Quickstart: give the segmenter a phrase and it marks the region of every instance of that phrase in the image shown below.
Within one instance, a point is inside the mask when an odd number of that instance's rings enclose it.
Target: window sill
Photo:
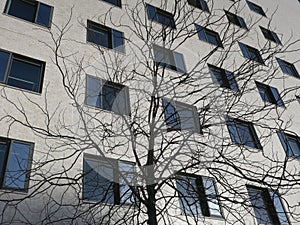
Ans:
[[[84,102],[84,106],[88,108],[90,108],[97,111],[102,112],[109,114],[115,115],[127,118],[130,118],[131,117],[131,113],[129,113],[129,115],[122,114],[112,111],[100,108],[100,107],[89,105],[85,103]]]

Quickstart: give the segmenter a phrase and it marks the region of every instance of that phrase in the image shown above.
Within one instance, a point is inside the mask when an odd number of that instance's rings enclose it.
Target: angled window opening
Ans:
[[[216,188],[214,179],[212,178],[191,174],[183,174],[181,173],[176,176],[176,184],[177,190],[179,197],[179,201],[180,207],[182,214],[190,216],[197,216],[218,217],[222,217],[221,208],[218,200],[218,196]]]
[[[122,6],[121,0],[101,0],[103,1],[111,4],[119,7],[123,7]]]
[[[124,44],[124,37],[123,32],[121,32],[103,25],[96,23],[92,21],[88,20],[87,23],[87,41],[94,44],[105,47],[105,48],[114,49],[118,51],[123,52],[125,51]]]
[[[279,65],[283,73],[288,74],[294,77],[300,78],[300,76],[298,72],[293,64],[278,58],[276,58]]]
[[[200,40],[204,41],[216,46],[223,48],[222,42],[218,33],[209,29],[203,27],[199,25],[195,24],[196,29],[198,33],[198,36]]]
[[[259,82],[256,82],[256,85],[258,89],[260,95],[263,101],[278,105],[279,106],[283,106],[284,108],[284,103],[282,99],[281,98],[280,94],[277,89],[277,88],[266,85]]]
[[[231,139],[234,143],[254,148],[261,149],[262,149],[262,147],[258,138],[256,132],[252,123],[229,117],[227,117],[227,125]]]
[[[168,131],[181,130],[185,130],[196,133],[201,133],[199,118],[197,110],[195,106],[193,106],[183,103],[175,101],[170,100],[166,98],[162,98],[163,104],[163,108],[165,117],[165,121],[167,126]]]
[[[189,5],[193,6],[194,7],[198,8],[206,12],[210,12],[206,1],[204,0],[188,0]]]
[[[277,34],[276,33],[269,30],[260,26],[260,28],[265,38],[276,43],[281,45],[282,44]]]
[[[8,0],[6,4],[5,10],[4,12],[9,15],[14,16],[21,19],[34,23],[50,28],[51,24],[53,8],[53,7],[50,6],[40,2],[31,0]]]
[[[210,65],[208,65],[211,76],[214,83],[218,83],[220,87],[222,87],[230,89],[234,91],[239,91],[239,88],[234,76],[235,75],[231,72],[215,66],[208,64]]]
[[[259,50],[248,45],[244,44],[240,42],[239,41],[239,45],[241,50],[244,57],[250,59],[259,63],[263,64],[264,62],[260,54]]]
[[[87,75],[86,92],[86,104],[92,106],[117,113],[123,115],[130,115],[129,91],[128,87],[112,82],[101,79]]]
[[[224,9],[227,18],[229,22],[242,28],[247,29],[248,29],[246,24],[243,18],[225,10]]]
[[[150,20],[155,21],[163,25],[164,26],[169,27],[173,29],[174,29],[176,28],[175,24],[174,15],[171,13],[153,6],[149,4],[146,4],[147,13],[149,21]]]
[[[300,139],[298,136],[291,134],[286,133],[282,131],[278,131],[277,134],[284,149],[286,153],[287,157],[295,158],[300,159]]]
[[[266,15],[264,11],[261,6],[258,5],[252,2],[248,1],[246,1],[250,9],[251,10],[261,15],[266,17]]]

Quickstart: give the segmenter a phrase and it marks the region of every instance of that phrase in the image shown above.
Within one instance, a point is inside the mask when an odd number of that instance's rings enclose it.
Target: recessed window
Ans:
[[[281,44],[281,42],[276,33],[269,30],[265,28],[261,27],[260,28],[265,38],[278,44]]]
[[[176,28],[173,14],[148,4],[146,5],[148,17],[149,20],[155,21],[167,27]]]
[[[28,187],[30,168],[31,157],[33,148],[33,144],[26,142],[8,139],[6,138],[0,138],[0,182],[1,188],[6,189],[12,189],[21,190],[25,191]]]
[[[181,174],[176,176],[176,182],[177,190],[179,198],[180,207],[182,214],[194,216],[201,216],[214,217],[212,216],[220,217],[222,216],[220,206],[218,200],[216,188],[214,179],[212,178],[190,174]]]
[[[124,39],[123,32],[121,32],[103,25],[96,23],[92,21],[88,20],[87,23],[87,41],[107,48],[117,50],[121,52],[124,52]]]
[[[229,22],[238,26],[242,28],[248,29],[247,28],[247,26],[243,18],[225,10],[225,13],[227,18]]]
[[[278,136],[285,151],[288,157],[293,157],[299,159],[300,159],[300,138],[297,136],[280,131],[276,133],[278,134]]]
[[[249,147],[261,149],[262,147],[260,143],[252,123],[244,121],[238,119],[234,119],[228,116],[227,121],[227,125],[230,135],[231,138],[233,142],[238,144],[247,146]]]
[[[244,57],[255,61],[263,64],[264,63],[259,51],[258,49],[257,51],[257,49],[247,45],[240,42],[239,41],[239,45]]]
[[[218,33],[209,29],[203,27],[199,25],[195,24],[196,29],[198,33],[198,36],[200,40],[207,42],[213,45],[218,46],[223,48],[223,46],[220,38]]]
[[[121,204],[130,205],[135,203],[135,200],[132,189],[134,185],[135,173],[135,167],[134,163],[133,163],[106,158],[102,158],[86,154],[85,153],[83,161],[83,200],[94,202],[108,203],[113,204]]]
[[[130,113],[129,95],[129,91],[127,87],[113,82],[101,79],[87,75],[86,100],[86,104],[92,106],[117,113],[123,115],[129,115]]]
[[[104,1],[119,7],[121,7],[121,0],[102,0]]]
[[[165,121],[168,128],[168,131],[177,130],[186,130],[197,133],[200,133],[200,129],[199,118],[196,107],[180,102],[174,101],[164,98],[163,101],[163,106],[165,117]]]
[[[34,59],[23,56],[13,53],[0,50],[0,82],[15,87],[35,92],[41,93],[42,89],[42,84],[44,71],[45,63]]]
[[[180,72],[185,73],[186,71],[183,55],[182,54],[165,48],[155,45],[153,45],[154,61],[155,59],[156,64],[162,67],[164,67]]]
[[[188,3],[193,6],[207,12],[209,12],[209,9],[207,4],[205,0],[188,0]]]
[[[288,74],[295,77],[300,78],[300,77],[294,65],[293,64],[278,58],[276,58],[279,65],[283,73]]]
[[[277,89],[277,88],[266,85],[259,82],[256,82],[256,85],[259,91],[259,93],[263,101],[278,105],[279,106],[284,106],[284,102],[283,102]]]
[[[252,2],[248,1],[246,1],[250,9],[255,12],[263,16],[266,16],[264,11],[261,6],[258,5]]]
[[[27,0],[8,0],[5,9],[5,13],[27,21],[42,25],[46,27],[50,27],[51,23],[53,7],[37,1]]]
[[[230,89],[235,91],[239,91],[239,89],[233,73],[229,71],[223,69],[212,65],[208,65],[211,76],[214,83],[218,83],[220,87],[222,87]]]
[[[250,201],[252,205],[256,219],[258,224],[279,225],[288,225],[290,224],[284,209],[284,207],[280,198],[278,194],[277,193],[272,191],[265,188],[261,188],[252,186],[247,186],[248,193],[249,195]]]

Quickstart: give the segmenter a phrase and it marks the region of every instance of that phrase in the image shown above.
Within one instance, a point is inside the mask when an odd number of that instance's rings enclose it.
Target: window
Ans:
[[[172,101],[168,99],[164,98],[163,101],[163,105],[165,117],[165,121],[169,131],[176,130],[187,130],[193,132],[200,133],[200,129],[199,118],[196,107],[183,103],[175,101]]]
[[[174,29],[176,28],[173,14],[148,4],[146,6],[148,15],[148,19],[154,21],[155,21],[167,27],[170,27]]]
[[[263,16],[266,16],[263,9],[259,5],[252,3],[254,2],[246,1],[250,9],[255,12]]]
[[[42,89],[42,84],[44,71],[45,63],[40,61],[23,56],[13,53],[1,50],[0,51],[0,82],[15,87],[35,92],[41,93]]]
[[[214,83],[218,83],[220,87],[222,87],[230,89],[235,91],[239,91],[239,89],[236,81],[232,72],[228,71],[218,67],[212,65],[208,65],[212,79]]]
[[[87,22],[87,41],[110,49],[114,49],[120,51],[120,52],[124,52],[124,40],[123,33],[119,31],[110,28],[103,25],[98,24],[89,20]]]
[[[227,11],[225,9],[225,13],[229,22],[238,26],[242,28],[248,29],[247,28],[247,26],[243,18]]]
[[[21,141],[13,140],[5,138],[0,138],[0,182],[1,188],[6,189],[26,190],[28,187],[30,168],[31,155],[33,148],[33,144]]]
[[[276,33],[269,30],[260,26],[260,28],[265,38],[278,44],[281,44],[281,42]]]
[[[119,7],[121,7],[121,0],[102,0],[104,1]]]
[[[123,161],[119,161],[114,159],[102,158],[86,154],[85,153],[83,161],[83,200],[94,202],[98,202],[114,204],[123,204],[127,205],[134,204],[135,200],[133,195],[132,186],[134,186],[135,168],[134,170],[135,165],[132,163]]]
[[[180,72],[185,73],[186,71],[184,60],[182,54],[156,45],[154,45],[153,48],[154,55],[154,59],[157,65],[164,67]]]
[[[244,57],[255,61],[263,64],[264,63],[262,58],[258,50],[254,48],[239,42],[239,45],[241,50]]]
[[[94,77],[87,75],[87,79],[86,102],[87,105],[93,106],[120,114],[125,115],[130,115],[129,96],[129,91],[127,87],[120,84],[115,83]]]
[[[299,159],[300,159],[300,138],[297,136],[285,133],[281,131],[278,131],[277,133],[283,147],[288,157],[293,157]]]
[[[207,12],[209,12],[209,9],[207,4],[205,0],[188,0],[188,3],[193,6]]]
[[[227,125],[232,141],[238,144],[244,145],[249,147],[261,149],[262,147],[260,143],[252,123],[243,121],[238,119],[234,119],[228,116],[227,121]]]
[[[273,87],[257,82],[256,81],[256,85],[259,91],[259,93],[263,101],[278,105],[279,106],[284,106],[284,102],[283,102],[277,89],[278,88]]]
[[[288,74],[295,77],[300,78],[300,77],[294,65],[293,64],[278,58],[276,58],[279,65],[283,73]]]
[[[252,205],[256,219],[258,224],[279,225],[288,225],[290,224],[286,215],[283,205],[279,196],[277,193],[272,191],[265,188],[260,188],[251,186],[247,186],[248,193],[249,195],[250,201]]]
[[[222,216],[220,206],[218,201],[216,189],[214,179],[208,177],[200,176],[192,174],[181,174],[176,177],[176,181],[177,191],[179,195],[179,201],[182,214],[189,215],[198,216],[196,215],[203,216],[215,216],[220,217]]]
[[[46,27],[50,27],[51,23],[53,7],[50,6],[40,2],[32,0],[8,0],[5,9],[5,13],[27,21],[35,23]]]
[[[197,30],[199,39],[203,41],[207,42],[216,46],[223,47],[221,40],[218,33],[209,29],[203,27],[199,25],[195,24],[196,30]]]

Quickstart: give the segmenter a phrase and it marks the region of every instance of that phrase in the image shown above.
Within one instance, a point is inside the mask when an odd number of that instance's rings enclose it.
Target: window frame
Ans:
[[[271,31],[270,30],[265,28],[261,26],[260,27],[260,28],[263,34],[266,39],[280,45],[282,45],[282,44],[278,36],[275,32]]]
[[[260,95],[263,101],[266,102],[277,105],[278,106],[285,107],[284,103],[281,97],[279,92],[278,92],[277,88],[267,85],[257,81],[255,81],[257,87]],[[267,96],[267,98],[270,100],[265,99],[263,95],[263,94]],[[263,93],[262,95],[261,90],[265,92]],[[277,100],[276,98],[277,95]]]
[[[277,133],[278,137],[285,152],[287,157],[290,158],[294,158],[300,160],[300,137],[296,136],[298,135],[288,133],[280,130],[278,130]],[[289,142],[289,139],[291,139],[295,140],[298,147],[298,149],[299,153],[297,155],[294,151]]]
[[[276,57],[276,59],[281,69],[284,74],[287,74],[293,77],[300,78],[300,76],[295,66],[293,66],[295,65],[286,61]],[[290,69],[287,69],[288,68]]]
[[[214,218],[221,218],[225,217],[223,215],[222,206],[219,199],[218,192],[215,179],[210,177],[194,174],[182,172],[176,174],[175,179],[176,185],[175,183],[176,189],[176,191],[178,195],[179,206],[181,211],[181,214],[187,216],[202,216]],[[192,185],[191,185],[190,181],[189,183],[193,188],[194,194],[196,194],[197,198],[197,203],[196,201],[198,207],[197,212],[201,212],[195,215],[193,212],[189,214],[186,213],[186,210],[182,202],[182,201],[186,201],[185,199],[192,195],[186,196],[184,196],[179,190],[179,182],[182,181],[186,182],[186,179],[194,179],[195,181],[196,187]],[[209,195],[205,192],[208,191],[208,187],[206,186],[205,186],[204,179],[210,180],[212,182],[214,191],[216,196],[213,197],[215,198],[209,197]],[[217,205],[218,205],[219,210],[218,208],[219,215],[216,215],[212,214],[209,204],[210,200],[210,198],[216,201],[218,203],[213,203]],[[183,200],[180,199],[183,198]]]
[[[86,78],[85,97],[85,104],[89,106],[109,112],[111,112],[115,113],[119,115],[130,116],[131,114],[130,105],[130,101],[129,88],[126,86],[119,83],[117,83],[110,81],[94,76],[87,74],[86,73]],[[124,94],[124,96],[123,96],[125,100],[124,105],[125,109],[124,107],[125,112],[119,112],[116,110],[115,112],[112,108],[111,110],[103,108],[103,101],[102,88],[105,86],[109,86],[110,88],[114,88],[119,90],[123,92]],[[88,95],[88,78],[90,78],[98,81],[100,85],[100,88],[99,93],[96,98],[100,98],[100,105],[99,106],[94,104],[93,105],[88,103],[88,98],[91,97],[95,97],[94,95],[92,96]],[[115,99],[114,102],[116,99],[115,97]]]
[[[110,158],[102,157],[97,155],[93,155],[88,153],[84,153],[83,158],[83,165],[82,188],[82,200],[87,203],[96,203],[118,205],[127,206],[131,206],[137,204],[137,200],[131,188],[132,188],[136,191],[138,190],[132,186],[134,185],[130,185],[124,184],[129,187],[132,193],[132,197],[134,201],[134,202],[129,203],[125,201],[128,199],[122,200],[121,191],[121,189],[122,184],[120,182],[124,175],[125,174],[121,175],[122,172],[126,172],[120,170],[120,163],[123,163],[128,165],[133,166],[133,175],[135,172],[135,163],[129,161]],[[84,163],[88,163],[85,161],[92,161],[98,164],[98,165],[102,164],[111,168],[113,173],[112,175],[113,181],[110,180],[109,182],[112,186],[113,196],[113,203],[112,203],[105,201],[107,199],[101,199],[104,201],[98,200],[91,200],[84,196],[84,190],[88,187],[85,187],[85,177],[88,172],[84,170]],[[132,183],[134,184],[135,182],[135,177],[134,175]],[[92,167],[91,170],[95,171]]]
[[[205,12],[210,13],[210,11],[208,7],[207,2],[204,0],[188,0],[188,4],[196,8],[200,9]]]
[[[202,134],[202,132],[199,117],[196,106],[191,105],[181,102],[169,99],[164,97],[163,99],[162,97],[162,106],[164,117],[165,124],[167,127],[167,131],[189,131],[189,132]],[[184,128],[182,127],[182,123],[186,122],[180,119],[180,115],[176,109],[177,107],[189,111],[193,114],[193,118],[189,118],[193,120],[193,128],[191,129]],[[174,108],[176,120],[176,124],[168,124],[168,120],[174,116],[175,115],[167,115],[167,107],[169,107],[170,105],[173,109]]]
[[[102,1],[110,4],[118,7],[122,8],[122,1],[120,0],[115,0],[118,2],[116,4],[108,0],[102,0]]]
[[[199,40],[206,42],[217,47],[225,48],[224,47],[222,43],[221,39],[218,33],[214,31],[207,28],[201,26],[197,24],[195,24],[195,26],[198,36]],[[213,37],[217,43],[212,42],[209,37]]]
[[[251,60],[259,63],[264,65],[264,60],[263,60],[261,55],[258,49],[255,48],[240,42],[238,42],[240,48],[244,57]],[[251,57],[254,53],[255,57]]]
[[[251,11],[256,12],[256,13],[261,15],[265,17],[266,17],[266,15],[262,7],[250,1],[246,0],[247,3],[249,8],[250,8]]]
[[[251,148],[262,149],[262,146],[258,137],[255,129],[253,123],[249,122],[239,119],[234,118],[227,116],[226,119],[226,123],[230,137],[232,142],[240,146],[250,147]],[[246,127],[249,132],[246,132],[249,134],[247,135],[251,137],[251,143],[247,144],[248,143],[242,143],[243,136],[240,134],[244,131],[239,131],[240,128],[236,126],[239,125]]]
[[[156,22],[160,24],[164,27],[168,27],[172,29],[176,29],[176,26],[174,16],[173,14],[169,12],[154,6],[150,4],[146,3],[145,7],[146,9],[146,13],[149,20],[152,21]],[[161,22],[158,15],[159,15],[168,19],[170,22],[169,24],[165,24]]]
[[[253,199],[250,193],[250,190],[255,191],[255,197],[257,197],[253,200],[261,200],[263,204],[263,211],[264,209],[267,214],[268,218],[269,221],[263,221],[266,222],[270,223],[273,225],[281,224],[290,225],[290,223],[288,215],[287,215],[285,207],[281,199],[280,194],[275,191],[266,188],[258,187],[251,185],[246,184],[249,200],[251,203],[252,209],[254,212],[255,217],[258,223],[261,218],[257,218],[257,214],[262,212],[262,208],[257,206],[251,199],[252,198]],[[281,203],[280,204],[279,208],[283,209],[283,212],[278,212],[276,208],[279,206],[274,204],[274,202],[276,199],[280,201],[275,204]],[[284,215],[286,219],[285,221],[281,221],[279,215],[277,214],[284,214]],[[256,198],[260,196],[262,197],[260,198]],[[259,212],[257,210],[258,208]]]
[[[101,46],[107,49],[112,49],[122,53],[126,52],[125,51],[125,42],[124,33],[118,30],[116,30],[107,26],[97,23],[91,20],[87,20],[86,35],[86,41],[89,43],[94,44],[98,46]],[[108,38],[107,42],[107,46],[98,42],[96,41],[98,40],[93,40],[91,32],[100,34],[102,33],[106,34]],[[120,39],[118,40],[122,40],[122,45],[120,46],[115,46],[115,42],[117,39],[118,38]],[[121,35],[121,37],[117,37],[116,36],[117,33]]]
[[[0,170],[1,174],[0,175],[0,190],[9,190],[27,193],[29,188],[30,176],[32,163],[32,159],[34,148],[34,143],[21,140],[13,139],[2,137],[0,137],[0,143],[4,143],[6,144],[6,148],[3,161],[3,165],[1,169]],[[7,171],[9,164],[10,159],[12,152],[13,143],[20,143],[28,146],[29,148],[28,159],[27,164],[26,171],[21,171],[26,174],[25,175],[24,188],[20,188],[8,186],[5,183],[6,179]]]
[[[229,22],[229,23],[239,26],[240,28],[244,28],[244,29],[248,30],[248,28],[245,21],[242,17],[230,12],[226,10],[224,10],[225,12],[225,14]]]
[[[11,87],[30,92],[35,93],[41,94],[42,92],[43,87],[43,83],[45,72],[46,63],[42,61],[32,58],[15,53],[0,49],[0,53],[2,52],[6,54],[8,54],[8,60],[6,66],[6,68],[1,72],[4,72],[3,76],[3,81],[0,81],[0,83],[5,85],[9,87]],[[24,88],[16,86],[9,84],[9,77],[13,77],[14,76],[10,76],[11,71],[13,67],[13,64],[14,60],[25,63],[29,65],[37,66],[40,68],[39,79],[37,90],[37,91]],[[32,82],[25,80],[18,79],[23,82],[28,83],[32,83]]]
[[[53,15],[54,7],[46,4],[45,3],[33,0],[17,0],[18,1],[24,2],[25,4],[29,4],[34,6],[35,8],[34,20],[33,21],[21,18],[21,17],[10,14],[9,13],[10,8],[12,3],[11,2],[16,0],[14,0],[7,0],[4,10],[4,13],[10,16],[12,16],[19,19],[36,24],[41,26],[46,27],[50,29],[51,27]],[[39,13],[40,5],[42,5],[46,6],[50,8],[49,20],[47,25],[43,24],[40,22],[38,22],[38,17]]]

